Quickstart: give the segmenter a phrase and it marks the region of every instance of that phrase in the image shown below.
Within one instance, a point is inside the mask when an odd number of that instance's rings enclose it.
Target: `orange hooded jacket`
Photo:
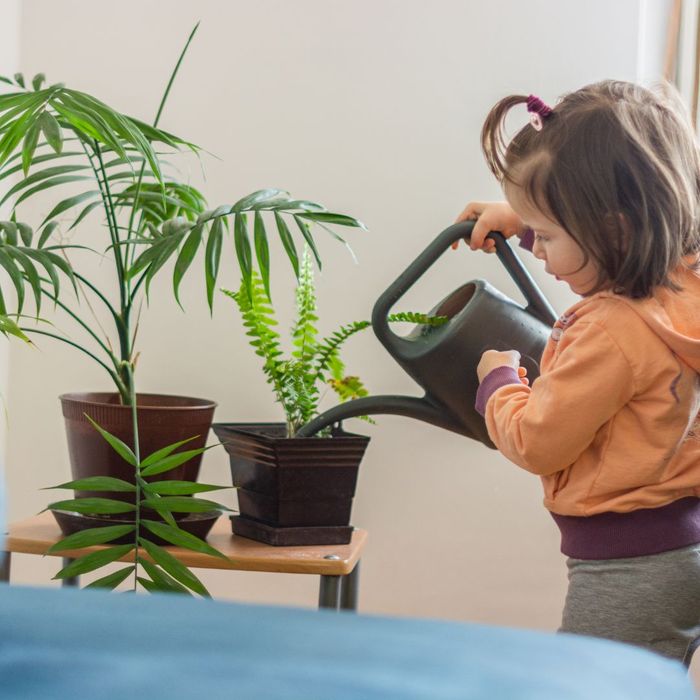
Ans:
[[[487,400],[485,414],[489,435],[502,453],[513,462],[543,479],[545,507],[557,515],[587,516],[611,511],[621,513],[646,508],[655,508],[689,496],[700,496],[700,315],[700,274],[684,268],[673,277],[684,289],[679,293],[660,287],[651,299],[635,300],[604,291],[581,300],[556,322],[541,361],[541,375],[530,388],[516,381],[498,387]]]

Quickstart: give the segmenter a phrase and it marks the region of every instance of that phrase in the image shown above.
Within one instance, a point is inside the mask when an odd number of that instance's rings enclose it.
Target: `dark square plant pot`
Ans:
[[[339,431],[329,438],[287,438],[284,423],[219,423],[211,426],[230,456],[232,481],[238,492],[240,516],[231,519],[234,533],[271,544],[298,545],[327,544],[345,544],[350,541],[352,529],[349,525],[359,466],[369,441],[368,437]]]

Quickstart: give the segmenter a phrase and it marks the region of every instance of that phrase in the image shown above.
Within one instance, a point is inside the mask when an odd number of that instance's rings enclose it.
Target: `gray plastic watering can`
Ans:
[[[361,398],[337,406],[325,412],[299,430],[295,437],[307,437],[346,418],[377,414],[395,414],[417,419],[478,440],[493,448],[484,420],[474,408],[478,382],[476,368],[483,352],[488,349],[517,349],[532,383],[539,375],[539,361],[557,315],[502,235],[496,232],[488,234],[495,242],[498,257],[525,297],[527,304],[524,308],[482,279],[467,282],[439,302],[429,313],[448,317],[449,321],[439,326],[418,325],[405,337],[391,331],[387,318],[392,308],[454,242],[470,237],[475,222],[469,221],[452,225],[441,233],[386,290],[375,304],[372,315],[372,326],[377,337],[391,355],[425,392],[423,397],[384,395]]]

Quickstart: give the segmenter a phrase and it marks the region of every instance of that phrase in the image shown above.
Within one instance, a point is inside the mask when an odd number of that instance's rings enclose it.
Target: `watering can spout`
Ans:
[[[379,396],[355,399],[331,408],[300,428],[294,437],[310,437],[327,427],[349,418],[367,415],[390,414],[403,416],[423,421],[470,437],[474,437],[463,425],[453,419],[436,405],[424,398],[394,395],[383,395]]]

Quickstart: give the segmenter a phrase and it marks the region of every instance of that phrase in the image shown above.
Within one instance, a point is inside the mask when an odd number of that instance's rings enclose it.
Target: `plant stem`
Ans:
[[[116,385],[122,399],[126,398],[128,400],[129,396],[129,392],[127,388],[121,380],[118,374],[99,358],[91,352],[74,342],[56,334],[36,329],[23,327],[19,329],[26,333],[34,333],[47,336],[68,344],[80,350],[92,358],[96,362],[106,370],[112,380]]]
[[[137,406],[133,369],[129,363],[126,363],[126,369],[129,379],[129,388],[134,442],[133,451],[136,459],[135,472],[135,521],[134,560],[135,561],[133,591],[137,592],[138,576],[141,503],[140,464],[140,455]]]
[[[95,141],[93,143],[94,151],[99,163],[102,180],[100,183],[100,190],[104,187],[104,191],[106,198],[106,211],[109,221],[111,218],[110,231],[114,248],[113,252],[116,264],[120,291],[121,308],[123,309],[127,304],[124,263],[121,252],[119,233],[114,206],[112,198],[107,175],[105,169],[99,142]]]
[[[85,277],[74,271],[74,276],[88,287],[101,299],[108,309],[113,317],[116,323],[119,322],[119,316],[117,312],[109,301],[101,291]]]
[[[88,324],[84,321],[57,297],[48,291],[43,289],[42,288],[42,293],[54,301],[54,303],[60,307],[88,332],[110,358],[115,366],[115,369],[118,369],[118,361],[107,346],[91,328]]]

